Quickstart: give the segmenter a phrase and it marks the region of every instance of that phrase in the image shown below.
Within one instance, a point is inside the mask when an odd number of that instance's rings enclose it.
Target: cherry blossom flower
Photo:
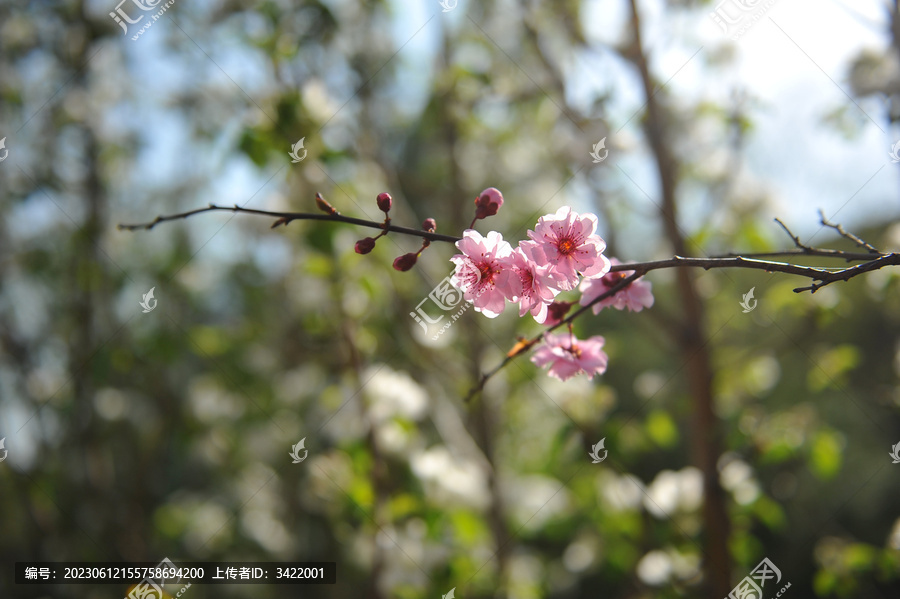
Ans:
[[[603,276],[609,270],[610,262],[602,253],[606,246],[605,242],[596,234],[597,218],[592,214],[579,215],[568,207],[562,207],[553,215],[547,215],[540,218],[534,231],[528,230],[529,241],[520,242],[520,246],[540,266],[549,265],[560,289],[565,290],[574,289],[578,283],[579,273],[587,277]]]
[[[457,266],[451,281],[464,292],[464,298],[468,301],[472,301],[476,310],[491,318],[498,316],[505,309],[505,300],[520,296],[522,291],[520,279],[512,270],[512,248],[508,242],[504,241],[501,234],[493,231],[483,238],[476,230],[467,229],[455,246],[463,253],[455,255],[451,259]]]
[[[514,275],[518,277],[521,287],[521,293],[512,299],[520,303],[520,318],[530,311],[533,316],[538,323],[544,323],[548,315],[548,307],[559,291],[555,288],[555,284],[550,272],[550,266],[538,266],[534,261],[530,260],[522,250],[518,248],[512,254],[511,264]]]
[[[543,344],[538,347],[531,358],[532,362],[541,367],[549,366],[549,375],[564,381],[582,372],[592,379],[595,374],[600,375],[607,369],[608,355],[601,349],[605,341],[602,336],[594,336],[586,340],[579,340],[570,334],[548,334],[544,336]]]
[[[592,306],[593,313],[598,314],[603,308],[613,307],[619,310],[629,309],[631,311],[638,312],[653,305],[654,299],[651,289],[651,283],[638,278],[616,294],[600,301]],[[618,271],[608,273],[601,277],[585,279],[580,286],[581,296],[580,305],[585,306],[617,284],[623,279],[634,274],[634,271]],[[614,265],[622,264],[619,260],[613,258],[609,261]]]

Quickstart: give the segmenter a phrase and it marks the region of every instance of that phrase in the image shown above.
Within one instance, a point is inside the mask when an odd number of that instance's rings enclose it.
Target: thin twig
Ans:
[[[271,228],[275,228],[281,225],[286,225],[295,220],[311,220],[339,222],[377,229],[385,230],[384,223],[351,217],[335,213],[326,214],[320,213],[277,212],[243,208],[239,206],[228,207],[209,204],[209,206],[176,214],[158,216],[152,221],[146,223],[130,224],[118,224],[118,230],[152,230],[158,223],[187,218],[196,214],[217,211],[224,211],[257,215],[276,218]],[[442,241],[452,243],[459,241],[460,237],[453,236],[393,225],[388,225],[386,231],[416,236],[432,241]]]
[[[797,248],[788,250],[765,252],[741,253],[729,253],[712,257],[735,257],[754,258],[777,257],[804,256],[832,258],[837,258],[845,260],[848,262],[852,261],[863,260],[867,261],[873,258],[873,253],[847,252],[847,251],[831,249],[810,247],[809,249]]]
[[[800,241],[798,236],[794,235],[790,230],[779,218],[773,219],[780,225],[785,232],[791,239],[795,246],[805,251],[811,251],[814,249],[805,245]]]
[[[883,254],[881,252],[871,245],[855,235],[845,231],[841,225],[829,222],[826,218],[823,211],[819,208],[820,221],[823,226],[828,227],[835,230],[843,237],[855,243],[859,247],[863,247],[871,254]]]
[[[744,255],[733,255],[725,257],[701,258],[676,256],[670,259],[610,266],[610,272],[634,271],[642,275],[653,270],[668,268],[702,268],[706,270],[718,268],[743,268],[791,274],[808,278],[815,282],[811,286],[796,288],[794,292],[813,291],[836,281],[847,280],[865,272],[900,263],[900,254],[895,253],[883,254],[872,248],[868,254],[814,248],[803,244],[780,220],[775,218],[796,245],[798,249],[759,255],[777,256],[802,255],[842,259],[847,261],[868,260],[862,264],[836,270],[832,270],[761,259]],[[227,207],[211,204],[207,207],[175,214],[157,216],[152,222],[133,224],[119,224],[117,228],[125,230],[152,230],[158,223],[187,218],[196,214],[217,211],[251,214],[275,218],[272,228],[288,224],[294,220],[310,220],[339,222],[420,237],[427,240],[453,243],[460,241],[460,237],[435,233],[342,215],[336,212],[326,214],[312,213],[278,212],[244,208],[237,206]],[[864,247],[873,247],[860,240]],[[826,226],[841,227],[824,222]],[[584,310],[579,310],[576,315],[581,314]]]

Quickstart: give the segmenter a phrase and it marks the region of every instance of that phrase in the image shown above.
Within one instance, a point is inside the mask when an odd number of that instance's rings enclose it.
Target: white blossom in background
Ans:
[[[659,472],[647,489],[647,493],[644,497],[644,506],[650,514],[658,518],[666,518],[678,512],[689,513],[698,509],[701,503],[703,495],[703,487],[702,474],[697,468],[687,467],[679,471],[664,470]]]
[[[421,479],[429,500],[444,506],[465,505],[479,510],[486,509],[489,504],[489,495],[486,476],[484,470],[478,463],[459,457],[453,456],[446,447],[436,446],[412,457],[409,463],[415,475]]]
[[[368,400],[368,411],[372,419],[377,423],[396,417],[416,421],[424,416],[428,408],[427,394],[421,386],[405,373],[395,371],[386,366],[374,365],[367,369],[362,376],[362,380],[366,381],[363,392]]]
[[[641,506],[646,488],[643,482],[634,475],[628,474],[620,476],[612,472],[604,471],[603,476],[598,478],[598,486],[600,495],[614,511],[621,511],[636,510]]]
[[[672,562],[670,558],[664,551],[658,550],[652,550],[643,556],[637,565],[636,571],[638,576],[643,583],[652,586],[660,586],[666,583],[670,578],[672,571]]]
[[[720,466],[720,482],[723,488],[732,493],[736,502],[741,505],[746,505],[754,501],[760,495],[760,486],[753,476],[753,472],[750,465],[730,454],[723,457],[724,465]]]
[[[530,475],[521,477],[505,479],[502,491],[504,501],[508,511],[517,522],[528,530],[538,530],[550,520],[567,512],[571,509],[570,493],[563,483],[554,478],[538,475]]]
[[[567,571],[577,574],[586,570],[593,564],[597,557],[598,550],[596,539],[586,535],[581,535],[568,545],[563,554],[562,558],[562,562]]]
[[[683,554],[671,547],[664,550],[653,550],[644,555],[638,563],[636,570],[641,581],[650,586],[662,586],[669,583],[672,579],[687,580],[696,576],[699,572],[701,561],[697,554]]]
[[[900,517],[894,523],[887,541],[887,546],[895,550],[900,550]]]

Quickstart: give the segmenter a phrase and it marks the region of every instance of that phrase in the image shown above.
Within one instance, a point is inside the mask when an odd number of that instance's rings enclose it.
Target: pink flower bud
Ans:
[[[376,199],[377,204],[379,209],[385,213],[389,212],[392,206],[392,197],[388,192],[383,192],[378,195]]]
[[[493,187],[484,190],[475,201],[476,209],[476,219],[482,219],[496,214],[503,203],[503,198],[502,193],[497,189]]]
[[[395,259],[393,263],[393,268],[399,271],[404,272],[410,270],[417,262],[418,255],[414,253],[407,253]]]
[[[426,218],[422,225],[422,229],[428,232],[435,232],[437,227],[435,219],[431,218]]]
[[[371,237],[367,237],[356,242],[355,247],[356,253],[361,254],[367,254],[371,252],[374,248],[376,243],[375,239]]]
[[[548,307],[548,315],[543,324],[546,326],[553,326],[561,322],[574,304],[572,302],[558,301],[553,301]]]

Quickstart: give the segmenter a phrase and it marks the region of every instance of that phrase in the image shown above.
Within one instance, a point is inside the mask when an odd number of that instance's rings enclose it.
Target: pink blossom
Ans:
[[[512,268],[514,275],[518,277],[521,287],[521,293],[512,299],[520,303],[520,318],[530,311],[537,322],[544,323],[548,314],[548,307],[559,291],[555,288],[555,283],[549,272],[549,266],[538,266],[534,261],[530,260],[522,250],[518,248],[512,254]]]
[[[594,336],[586,340],[579,340],[570,334],[547,334],[544,338],[544,343],[536,349],[530,360],[541,368],[549,365],[549,375],[564,381],[582,372],[586,373],[589,379],[604,372],[607,368],[608,356],[602,349],[605,339],[601,336]]]
[[[467,229],[455,246],[463,253],[455,255],[451,259],[457,266],[451,281],[464,292],[464,298],[474,303],[475,309],[492,318],[498,316],[505,309],[505,300],[514,298],[521,294],[521,285],[519,277],[515,276],[512,267],[512,248],[508,242],[504,241],[501,234],[493,231],[483,238],[476,230]]]
[[[566,206],[557,211],[555,215],[547,215],[540,218],[534,231],[528,231],[529,240],[521,243],[528,255],[540,265],[550,265],[552,274],[562,290],[573,290],[578,283],[579,273],[590,278],[600,276],[608,272],[610,262],[602,253],[606,246],[605,242],[596,234],[597,218],[591,214],[579,215]]]
[[[629,309],[631,311],[638,312],[653,305],[654,299],[651,289],[651,283],[638,278],[614,295],[600,301],[592,306],[593,313],[598,314],[603,308],[613,307],[619,310]],[[581,306],[587,305],[602,294],[608,291],[623,279],[634,274],[634,271],[618,271],[608,273],[601,277],[585,279],[579,287],[582,294],[580,301]],[[614,265],[622,264],[619,260],[612,258],[610,262]]]

